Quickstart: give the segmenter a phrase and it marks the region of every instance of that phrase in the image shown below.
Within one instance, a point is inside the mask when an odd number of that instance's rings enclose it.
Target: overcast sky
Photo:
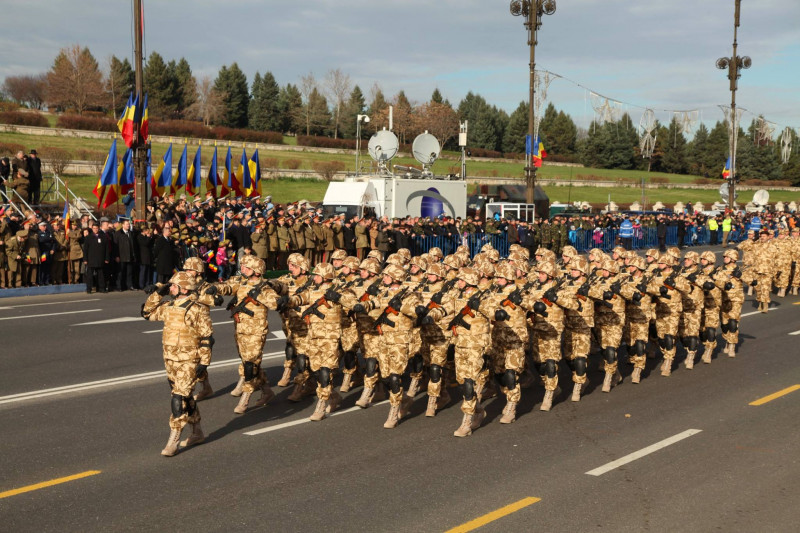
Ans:
[[[329,69],[339,68],[350,75],[368,97],[370,87],[377,82],[389,98],[403,88],[412,101],[425,102],[436,87],[455,105],[469,90],[483,95],[488,101],[510,112],[527,96],[527,49],[522,17],[512,17],[505,0],[145,0],[146,52],[157,51],[167,59],[186,57],[196,75],[215,75],[221,65],[236,61],[251,80],[254,72],[272,71],[280,85],[299,82],[299,76],[312,72],[321,79]],[[716,105],[730,103],[726,73],[715,68],[716,58],[732,54],[734,0],[558,0],[556,14],[545,17],[537,50],[537,66],[560,74],[606,96],[629,103],[632,120],[637,123],[643,110],[633,106],[653,107],[659,120],[668,121],[672,109],[699,109],[703,120],[711,123],[724,117]],[[3,0],[4,12],[11,15],[0,34],[0,76],[48,71],[58,50],[75,42],[88,47],[102,64],[111,54],[132,58],[131,0]],[[743,0],[738,55],[750,55],[754,65],[743,73],[737,98],[739,105],[782,126],[800,127],[800,0]],[[594,115],[585,90],[561,79],[551,84],[548,100],[571,114],[579,124],[586,124]]]

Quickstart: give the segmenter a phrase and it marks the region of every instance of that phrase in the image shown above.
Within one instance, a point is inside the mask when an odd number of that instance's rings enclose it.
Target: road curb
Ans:
[[[0,299],[4,298],[61,294],[84,292],[86,291],[86,284],[58,285],[5,289],[0,290]]]

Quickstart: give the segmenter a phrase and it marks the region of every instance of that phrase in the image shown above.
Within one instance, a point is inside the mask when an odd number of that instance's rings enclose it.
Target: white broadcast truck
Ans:
[[[439,143],[432,135],[424,133],[417,137],[412,146],[414,157],[424,166],[422,171],[412,167],[394,167],[404,173],[403,178],[390,173],[387,166],[396,153],[399,146],[397,139],[391,131],[381,130],[369,140],[369,153],[378,164],[378,173],[364,176],[349,176],[342,182],[330,182],[323,201],[323,210],[326,215],[344,214],[346,218],[369,216],[394,218],[415,217],[427,217],[434,218],[440,215],[465,218],[467,213],[467,183],[462,179],[448,176],[436,177],[428,170],[439,155]]]

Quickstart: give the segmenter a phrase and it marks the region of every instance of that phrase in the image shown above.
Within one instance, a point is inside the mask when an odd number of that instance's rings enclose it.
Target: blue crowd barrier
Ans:
[[[486,243],[490,244],[505,258],[508,254],[509,246],[507,234],[495,234],[477,233],[475,234],[470,234],[451,236],[417,236],[413,238],[413,244],[412,255],[419,255],[426,253],[433,247],[439,247],[446,256],[453,253],[460,245],[467,245],[471,257],[475,256]]]

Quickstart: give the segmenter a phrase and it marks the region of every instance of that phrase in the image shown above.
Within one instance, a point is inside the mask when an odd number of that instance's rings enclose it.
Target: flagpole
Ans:
[[[70,258],[70,244],[69,229],[66,224],[66,220],[62,222],[64,222],[65,232],[65,240],[67,247],[66,253],[67,257],[67,262],[68,284],[70,284],[73,278],[72,275],[72,262]],[[69,218],[69,204],[68,200],[69,196],[68,182],[69,181],[65,180],[65,211]]]
[[[134,184],[136,218],[140,221],[145,221],[147,196],[147,175],[146,165],[148,141],[140,138],[141,123],[134,124],[134,160],[135,186]],[[134,34],[135,45],[134,50],[135,82],[136,94],[143,99],[143,41],[144,25],[142,0],[133,0]]]

